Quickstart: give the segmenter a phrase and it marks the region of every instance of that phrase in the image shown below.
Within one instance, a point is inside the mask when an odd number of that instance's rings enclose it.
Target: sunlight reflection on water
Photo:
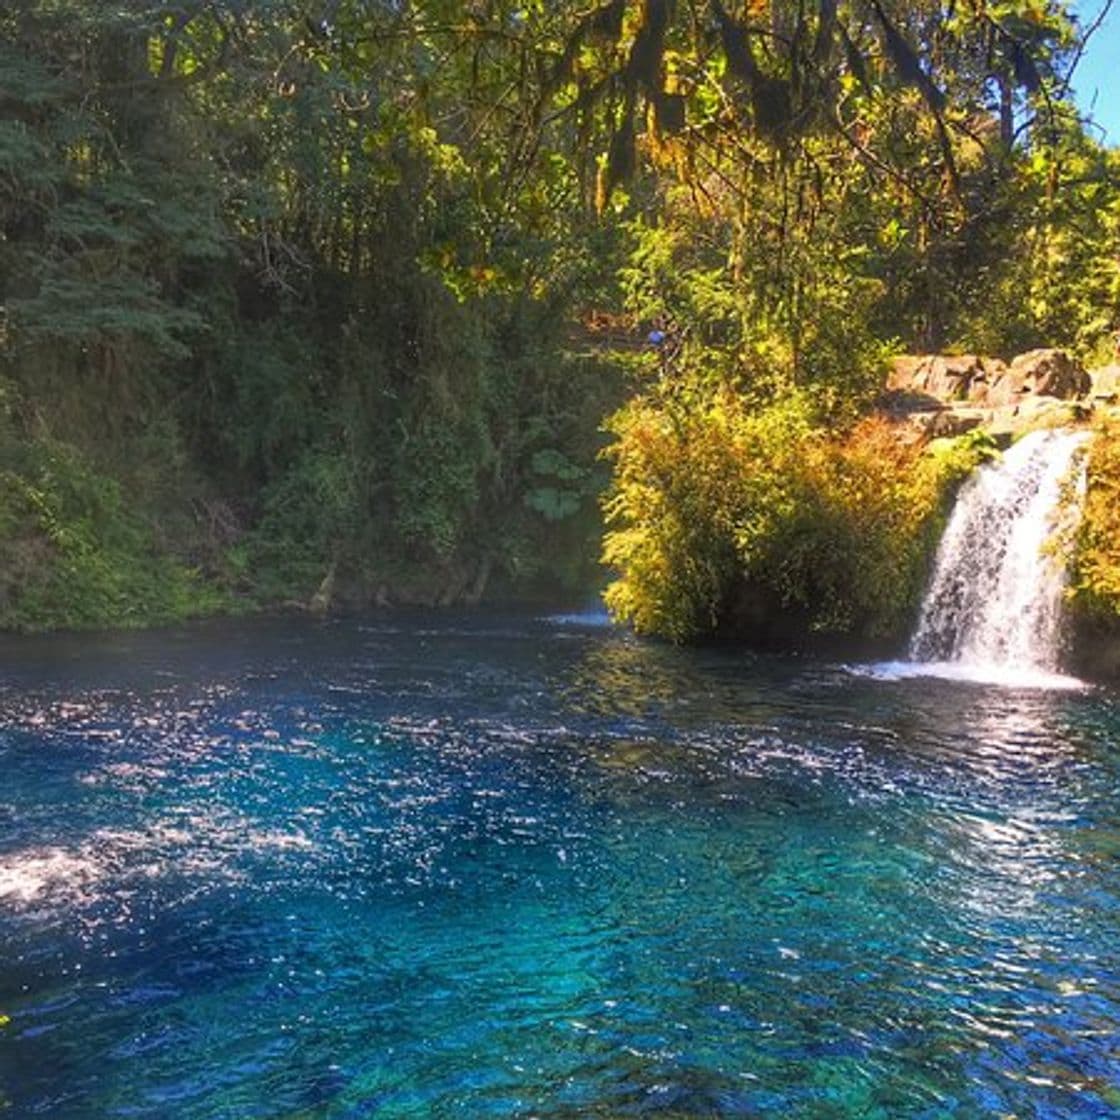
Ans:
[[[130,638],[108,656],[89,638],[78,684],[72,658],[25,660],[0,697],[0,935],[6,956],[0,968],[0,1087],[15,1115],[270,1116],[780,1115],[784,1117],[1103,1116],[1120,1104],[1120,1063],[1111,1044],[1120,1015],[1120,718],[1107,691],[1045,691],[928,678],[880,680],[826,664],[652,646],[600,627],[551,643],[552,623],[425,619],[421,625],[252,626]]]

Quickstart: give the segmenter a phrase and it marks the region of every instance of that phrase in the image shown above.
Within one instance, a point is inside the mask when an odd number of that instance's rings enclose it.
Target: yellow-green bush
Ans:
[[[613,417],[615,481],[606,503],[608,526],[604,558],[619,574],[605,595],[612,613],[641,631],[681,641],[713,633],[732,633],[748,638],[800,632],[885,637],[901,633],[916,606],[951,489],[991,451],[983,436],[921,446],[884,420],[871,417],[839,436],[815,426],[807,399],[796,396],[767,408],[752,410],[733,393],[682,410],[643,398],[630,403]]]
[[[1070,594],[1076,611],[1098,619],[1120,621],[1120,420],[1110,419],[1099,424],[1089,447],[1086,486],[1081,523],[1076,538],[1070,585]]]

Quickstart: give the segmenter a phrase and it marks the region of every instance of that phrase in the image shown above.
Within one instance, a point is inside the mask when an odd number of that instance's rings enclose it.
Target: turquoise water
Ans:
[[[0,650],[0,1015],[0,1116],[157,1117],[325,1117],[1104,1117],[1120,1115],[1120,707],[1108,691],[1019,691],[951,681],[875,679],[836,665],[646,645],[580,617],[479,621],[441,616],[323,624],[260,622],[135,636],[12,642]]]

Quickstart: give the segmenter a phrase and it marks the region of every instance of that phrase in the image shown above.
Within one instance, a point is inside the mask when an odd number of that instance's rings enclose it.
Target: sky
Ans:
[[[1114,0],[1113,5],[1100,29],[1095,33],[1076,71],[1073,84],[1081,110],[1086,113],[1104,130],[1106,142],[1113,146],[1120,145],[1120,0]],[[1078,0],[1074,7],[1086,27],[1103,8],[1102,0]]]

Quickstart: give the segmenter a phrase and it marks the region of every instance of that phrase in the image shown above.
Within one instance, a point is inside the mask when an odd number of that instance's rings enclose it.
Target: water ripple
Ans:
[[[0,935],[6,950],[0,983],[0,1098],[13,1114],[209,1117],[768,1115],[797,1117],[1104,1116],[1120,1110],[1120,713],[1108,692],[1010,691],[944,680],[875,680],[826,664],[671,650],[573,620],[434,623],[303,627],[277,623],[98,641],[33,644],[0,693]]]

